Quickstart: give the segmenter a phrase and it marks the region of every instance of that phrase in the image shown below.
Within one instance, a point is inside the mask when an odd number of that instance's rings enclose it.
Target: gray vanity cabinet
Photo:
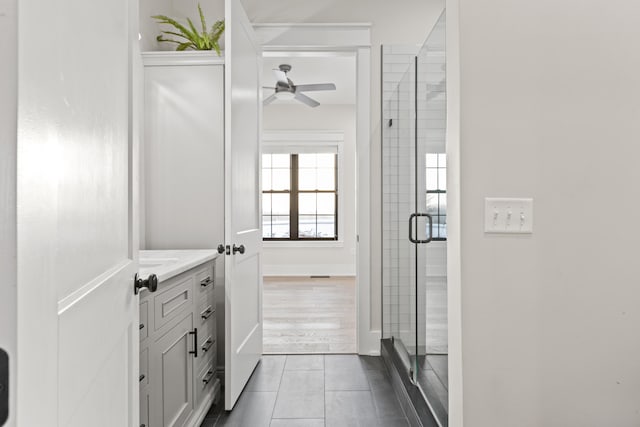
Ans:
[[[140,414],[141,426],[150,427],[194,427],[199,425],[219,393],[220,383],[216,374],[216,360],[217,340],[215,318],[215,285],[214,266],[215,260],[211,260],[160,282],[156,293],[142,292],[140,302]]]

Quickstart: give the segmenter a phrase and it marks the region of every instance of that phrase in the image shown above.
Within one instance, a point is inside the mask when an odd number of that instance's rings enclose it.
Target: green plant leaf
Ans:
[[[183,51],[185,50],[193,44],[190,42],[180,43],[176,50],[179,51]]]
[[[162,15],[151,16],[155,19],[162,24],[168,24],[173,26],[177,29],[183,34],[186,39],[193,40],[193,34],[184,26],[175,20],[166,16]]]
[[[200,5],[198,2],[198,9],[202,27],[202,32],[205,33],[207,32],[207,28],[205,18]]]

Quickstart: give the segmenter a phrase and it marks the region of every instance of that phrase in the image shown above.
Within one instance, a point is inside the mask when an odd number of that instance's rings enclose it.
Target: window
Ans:
[[[338,155],[334,152],[311,152],[307,149],[289,153],[274,152],[263,154],[262,161],[263,209],[263,240],[338,240]]]
[[[446,222],[446,208],[447,204],[446,183],[446,154],[427,153],[426,156],[426,206],[427,212],[433,217],[433,240],[446,240],[447,235]]]

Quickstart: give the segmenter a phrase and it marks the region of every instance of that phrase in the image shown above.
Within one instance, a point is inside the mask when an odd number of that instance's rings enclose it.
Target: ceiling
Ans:
[[[336,91],[308,92],[304,93],[324,105],[338,104],[343,105],[356,105],[356,62],[354,56],[311,56],[312,54],[298,55],[294,56],[263,57],[263,87],[275,86],[275,78],[271,70],[277,69],[280,64],[290,64],[292,68],[288,75],[294,84],[335,83]],[[302,107],[309,108],[297,101],[276,100],[272,105],[285,104],[297,104]],[[263,94],[265,98],[272,94],[273,90],[264,89]]]

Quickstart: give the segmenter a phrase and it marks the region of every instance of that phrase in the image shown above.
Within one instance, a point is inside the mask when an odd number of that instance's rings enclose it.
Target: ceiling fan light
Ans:
[[[280,100],[290,100],[294,99],[295,95],[294,93],[287,91],[280,91],[275,93],[276,97]]]

